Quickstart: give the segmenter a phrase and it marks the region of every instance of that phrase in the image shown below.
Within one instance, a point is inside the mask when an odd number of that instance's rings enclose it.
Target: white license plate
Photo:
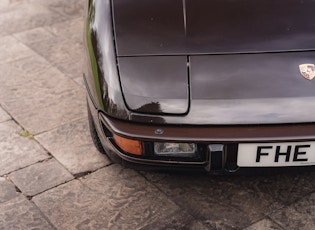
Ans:
[[[244,144],[239,144],[237,162],[238,166],[243,167],[275,167],[292,166],[315,165],[315,142],[284,142],[282,143],[266,143]]]

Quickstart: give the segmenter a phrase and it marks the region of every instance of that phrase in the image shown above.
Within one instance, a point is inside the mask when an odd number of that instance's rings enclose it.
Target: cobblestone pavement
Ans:
[[[82,40],[84,0],[0,0],[0,229],[240,229],[315,229],[315,172],[282,173],[282,174],[221,177],[167,173],[139,172],[113,164],[96,150],[91,141],[88,130],[85,94],[82,78],[83,47]]]

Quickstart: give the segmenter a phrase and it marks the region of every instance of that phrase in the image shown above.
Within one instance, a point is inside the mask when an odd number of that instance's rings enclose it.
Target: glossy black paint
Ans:
[[[88,3],[86,27],[86,32],[84,37],[86,44],[85,48],[87,60],[86,79],[90,93],[97,109],[101,109],[109,115],[112,116],[123,119],[128,119],[129,115],[129,112],[126,107],[121,92],[120,82],[118,74],[118,70],[116,64],[116,57],[114,44],[111,11],[111,4],[109,0],[98,1],[100,0],[93,1],[91,0]],[[88,46],[90,42],[92,47]]]
[[[314,122],[315,107],[313,106],[315,99],[315,81],[306,80],[299,71],[299,65],[303,63],[313,63],[315,59],[315,52],[310,51],[306,52],[267,53],[251,54],[209,55],[203,55],[189,56],[188,63],[190,90],[190,105],[189,112],[184,116],[167,116],[159,117],[152,115],[145,115],[138,113],[132,113],[132,120],[143,122],[150,122],[157,123],[161,120],[165,123],[176,124],[195,124],[202,125],[213,124],[217,125],[254,124],[264,124],[297,123]],[[149,81],[147,74],[142,74],[142,70],[138,68],[134,66],[128,66],[129,72],[125,72],[121,73],[121,79],[129,78],[130,88],[135,88],[131,84],[133,76],[146,89],[155,88],[163,77],[156,73],[156,68],[152,68],[153,72]],[[160,91],[161,95],[167,95],[171,99],[172,90]],[[146,99],[159,102],[162,98],[150,96]],[[175,79],[180,84],[186,83],[185,77]],[[179,106],[175,101],[171,101],[174,107]],[[166,112],[167,108],[161,107],[161,111]],[[150,82],[151,87],[145,85]],[[167,58],[161,55],[160,59]],[[121,67],[124,68],[123,62]],[[174,82],[174,89],[176,85]]]
[[[112,138],[112,133],[125,137],[151,143],[155,141],[190,141],[201,142],[201,148],[217,143],[224,144],[228,162],[235,164],[237,156],[237,143],[264,141],[314,141],[315,81],[305,80],[299,72],[299,64],[315,62],[314,42],[315,17],[313,13],[315,2],[311,0],[262,1],[206,0],[89,0],[85,39],[87,62],[87,69],[85,73],[86,84],[89,94],[88,102],[96,129],[108,154],[132,162],[154,165],[180,165],[208,167],[210,160],[205,158],[200,162],[163,159],[154,160],[143,157],[134,157],[117,149]],[[163,129],[164,133],[157,135],[156,129]],[[202,154],[208,154],[206,149]]]
[[[113,0],[113,8],[115,19],[114,23],[116,28],[117,50],[119,56],[164,55],[176,55],[181,54],[186,55],[201,54],[236,53],[299,50],[306,50],[315,49],[314,39],[315,21],[314,11],[315,7],[315,2],[311,0],[259,0],[255,1],[247,0],[159,0]]]
[[[170,56],[164,57],[160,56],[150,57],[122,57],[118,59],[123,94],[125,98],[127,106],[133,111],[152,114],[161,114],[165,113],[172,114],[184,114],[188,112],[189,104],[189,81],[187,67],[187,60],[185,56]]]
[[[283,44],[289,44],[288,49],[295,43],[297,50],[313,47],[309,42],[300,42],[299,38],[303,37],[315,42],[315,36],[311,31],[315,24],[315,17],[309,14],[309,7],[315,5],[313,1],[277,1],[270,2],[260,1],[253,3],[249,1],[189,1],[172,1],[116,0],[108,1],[91,1],[88,22],[100,80],[95,79],[95,75],[89,70],[87,79],[94,97],[98,99],[99,105],[109,116],[140,122],[182,124],[264,124],[313,122],[315,109],[313,105],[315,94],[313,89],[315,82],[304,79],[299,72],[299,64],[315,62],[315,51],[246,54],[159,56],[167,54],[165,44],[169,47],[180,45],[183,54],[196,46],[181,42],[182,36],[186,39],[192,39],[204,48],[203,53],[208,52],[210,46],[220,47],[209,41],[210,37],[220,35],[224,41],[229,41],[240,53],[244,38],[249,46],[252,42],[263,51],[270,51],[268,47],[273,45],[272,51],[277,50]],[[116,57],[115,43],[119,54],[122,44],[149,56],[135,57]],[[261,33],[268,34],[268,46],[263,46],[257,39],[266,38]],[[243,39],[232,39],[228,34],[233,32]],[[258,31],[249,30],[251,23],[256,23]],[[281,26],[290,26],[295,29],[286,32]],[[156,43],[162,44],[157,54],[154,50]],[[101,97],[95,92],[98,84],[100,85]],[[227,26],[228,22],[239,25],[235,27]],[[273,38],[282,39],[279,45]],[[225,6],[235,6],[233,10]],[[184,2],[186,10],[182,11]],[[245,2],[249,4],[245,10]],[[186,11],[186,19],[182,16]],[[184,30],[183,23],[188,27]],[[230,46],[220,46],[226,49]],[[123,53],[128,56],[133,53]],[[222,28],[226,28],[224,35]],[[214,20],[215,15],[219,20]],[[278,20],[274,19],[278,14]],[[268,4],[273,7],[269,9]]]
[[[234,55],[217,55],[195,56],[191,57],[192,99],[246,99],[269,98],[292,98],[315,97],[315,81],[310,81],[303,78],[299,70],[300,63],[309,63],[315,60],[315,52],[288,52],[286,53]]]

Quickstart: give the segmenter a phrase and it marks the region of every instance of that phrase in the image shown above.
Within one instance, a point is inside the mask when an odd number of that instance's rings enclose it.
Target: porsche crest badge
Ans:
[[[307,80],[312,80],[315,76],[315,65],[313,64],[303,64],[299,65],[300,72],[304,78],[309,79]]]

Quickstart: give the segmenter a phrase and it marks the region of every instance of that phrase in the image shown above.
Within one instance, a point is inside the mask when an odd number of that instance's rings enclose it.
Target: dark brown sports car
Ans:
[[[110,158],[123,164],[156,166],[169,168],[182,167],[201,169],[213,172],[227,171],[232,172],[240,168],[253,167],[282,167],[315,165],[315,78],[315,32],[315,0],[309,0],[147,0],[88,0],[85,31],[86,67],[84,78],[88,94],[88,108],[91,132],[94,142],[99,150],[107,153]]]

